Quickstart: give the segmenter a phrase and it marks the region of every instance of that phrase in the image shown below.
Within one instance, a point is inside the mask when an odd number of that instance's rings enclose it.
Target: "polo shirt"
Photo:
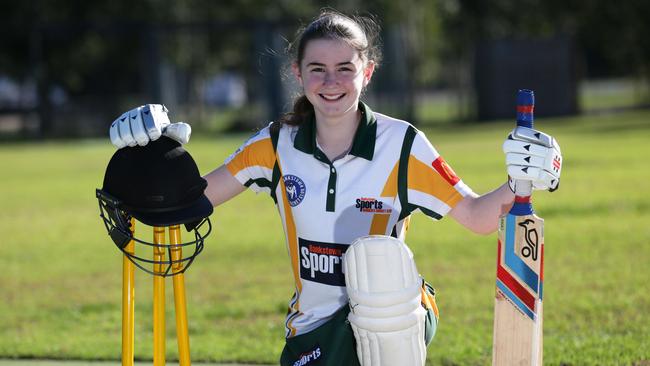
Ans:
[[[226,160],[226,167],[239,182],[256,192],[266,192],[273,198],[282,220],[295,286],[295,293],[289,303],[289,310],[285,324],[287,338],[308,332],[323,324],[339,309],[348,303],[342,266],[342,256],[351,242],[362,236],[373,234],[391,235],[404,241],[411,213],[420,211],[436,221],[446,214],[471,191],[445,162],[423,133],[408,123],[374,112],[365,103],[359,103],[362,118],[355,134],[350,152],[346,156],[331,162],[320,149],[316,140],[316,124],[313,116],[299,126],[284,125],[277,131],[268,126],[251,137]]]

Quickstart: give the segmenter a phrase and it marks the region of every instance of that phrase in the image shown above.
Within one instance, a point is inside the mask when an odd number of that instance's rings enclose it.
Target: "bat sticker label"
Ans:
[[[538,243],[538,239],[539,237],[536,228],[530,228],[527,226],[535,222],[532,220],[528,219],[524,221],[517,224],[524,228],[524,237],[526,242],[526,246],[521,249],[521,255],[526,258],[532,257],[532,261],[537,261],[539,248]]]

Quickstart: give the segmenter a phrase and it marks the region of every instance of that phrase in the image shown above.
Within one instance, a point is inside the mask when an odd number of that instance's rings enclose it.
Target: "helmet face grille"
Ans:
[[[164,277],[184,273],[203,249],[205,237],[211,232],[212,227],[209,218],[214,208],[204,193],[207,183],[200,175],[198,168],[192,157],[178,142],[164,136],[145,145],[118,149],[113,155],[106,169],[102,189],[96,189],[101,218],[113,242],[135,266],[150,274]],[[143,240],[141,235],[135,236],[135,219],[145,226],[145,231],[138,225],[137,232],[147,232],[146,226],[152,227],[153,241]],[[194,237],[192,241],[180,243],[180,227],[182,223]],[[169,227],[169,243],[164,243],[164,227]]]
[[[181,243],[156,243],[136,238],[134,232],[133,218],[123,209],[120,201],[101,190],[97,190],[96,195],[99,203],[100,215],[109,235],[114,243],[133,264],[142,270],[153,275],[165,277],[177,275],[186,271],[203,249],[205,239],[211,232],[212,226],[208,217],[192,223],[185,225],[188,231],[194,234],[194,240]],[[133,241],[139,249],[127,250],[127,245]],[[156,229],[152,228],[151,233]],[[174,225],[179,230],[178,225]]]

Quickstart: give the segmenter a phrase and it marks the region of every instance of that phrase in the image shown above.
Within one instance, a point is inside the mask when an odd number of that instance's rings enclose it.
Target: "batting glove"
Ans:
[[[533,189],[554,191],[558,189],[560,180],[563,159],[559,145],[553,137],[536,130],[524,127],[516,127],[509,135],[503,145],[503,150],[506,156],[506,162],[509,179],[509,185],[512,191],[515,192],[517,181],[528,181],[532,182]]]
[[[154,141],[164,135],[184,144],[189,141],[191,133],[191,126],[183,122],[171,123],[167,114],[168,110],[164,105],[158,104],[148,104],[133,109],[123,114],[111,124],[109,131],[111,142],[119,149],[128,146],[132,147],[137,145],[142,146],[146,145],[150,141]]]

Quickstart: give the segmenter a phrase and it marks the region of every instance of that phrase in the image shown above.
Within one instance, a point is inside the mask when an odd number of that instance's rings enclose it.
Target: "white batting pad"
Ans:
[[[368,366],[411,365],[415,366],[424,365],[426,357],[426,347],[424,340],[426,310],[421,305],[421,292],[422,280],[413,261],[413,255],[409,248],[401,241],[392,237],[379,235],[373,235],[360,238],[354,241],[346,252],[343,263],[351,311],[348,317],[357,341],[357,352],[361,365]]]

